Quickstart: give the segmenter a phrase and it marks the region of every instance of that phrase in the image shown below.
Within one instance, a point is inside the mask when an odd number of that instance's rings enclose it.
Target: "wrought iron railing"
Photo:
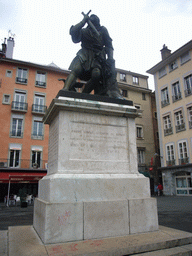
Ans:
[[[181,165],[189,163],[189,157],[185,157],[187,158],[183,158],[179,159],[179,164]]]
[[[26,78],[16,77],[16,82],[21,83],[25,83],[26,84],[27,83],[27,79]]]
[[[192,88],[187,88],[185,91],[185,95],[186,97],[192,94]]]
[[[185,130],[185,123],[181,123],[183,124],[176,125],[176,132],[179,132]]]
[[[32,112],[34,113],[45,114],[46,110],[47,110],[47,106],[43,105],[33,104],[32,107]]]
[[[173,95],[172,98],[173,102],[177,101],[181,99],[182,99],[182,97],[181,93],[176,94],[178,95]]]
[[[171,166],[175,165],[175,159],[171,159],[173,160],[167,160],[166,164],[167,162],[167,166]]]
[[[21,102],[17,101],[12,101],[11,109],[15,111],[20,111],[27,112],[28,107],[28,103]]]
[[[14,160],[16,159],[6,159],[0,158],[0,168],[14,168],[31,169],[47,169],[47,160],[43,160],[37,161],[35,162],[29,159],[20,159],[17,161]]]
[[[170,128],[164,129],[164,136],[168,136],[167,135],[173,134],[173,128],[171,126]]]
[[[42,87],[46,87],[46,82],[36,81],[36,85]]]
[[[167,100],[162,100],[161,102],[161,106],[164,107],[170,104],[169,99],[165,99]]]

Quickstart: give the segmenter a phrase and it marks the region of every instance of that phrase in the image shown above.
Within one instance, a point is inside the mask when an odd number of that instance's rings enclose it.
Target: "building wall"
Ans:
[[[182,65],[181,65],[180,61],[180,57],[177,58],[178,67],[170,73],[168,67],[170,66],[166,65],[167,74],[161,78],[157,78],[159,73],[156,73],[157,85],[157,93],[159,96],[158,106],[159,108],[160,129],[161,137],[160,142],[161,140],[162,148],[161,153],[163,157],[162,166],[167,166],[166,159],[166,145],[171,142],[175,144],[175,150],[176,164],[179,164],[178,149],[177,142],[183,139],[187,139],[188,142],[189,162],[191,162],[192,151],[191,138],[192,138],[191,131],[192,131],[189,127],[188,116],[187,109],[190,104],[192,105],[192,94],[185,98],[185,92],[184,77],[188,74],[192,74],[192,64],[191,60]],[[181,108],[183,112],[183,116],[185,124],[185,130],[180,132],[176,132],[175,123],[175,118],[174,113]],[[169,135],[165,136],[164,133],[164,128],[163,117],[168,114],[170,114],[173,131],[173,133]],[[173,93],[172,92],[172,84],[179,81],[180,86],[181,90],[181,94],[182,98],[180,100],[173,102],[172,97]],[[161,105],[162,98],[161,97],[161,92],[164,88],[168,88],[169,104],[163,107]],[[190,51],[190,55],[192,56],[192,51]]]
[[[57,78],[66,78],[67,72],[54,71],[54,69],[48,68],[46,70],[46,66],[38,66],[30,65],[30,63],[19,62],[15,61],[11,62],[12,61],[7,62],[2,60],[0,63],[0,78],[1,82],[0,91],[0,102],[1,106],[0,117],[1,122],[0,125],[0,162],[6,162],[10,157],[10,144],[17,144],[21,145],[21,152],[20,157],[22,160],[20,166],[22,168],[27,168],[31,167],[30,162],[32,156],[31,154],[32,146],[36,146],[38,148],[42,147],[42,164],[41,168],[46,168],[45,164],[48,158],[48,139],[49,129],[48,125],[44,125],[44,134],[43,138],[39,139],[35,139],[32,137],[33,123],[34,118],[40,119],[44,115],[37,113],[32,113],[32,104],[34,104],[34,97],[35,93],[44,95],[45,101],[44,105],[49,106],[52,100],[56,96],[58,92],[63,86],[63,81],[59,82]],[[12,110],[12,103],[14,100],[14,96],[16,91],[25,92],[26,96],[26,103],[28,103],[28,108],[27,112],[15,111]],[[10,134],[12,123],[12,117],[18,115],[23,116],[23,136],[19,137],[14,137],[10,136]],[[16,82],[17,71],[18,67],[20,68],[24,68],[28,70],[27,75],[28,80],[26,84]],[[46,87],[44,88],[35,85],[37,71],[46,72]],[[5,95],[10,95],[10,101],[7,103],[4,102]],[[11,71],[10,77],[7,77],[7,71]],[[8,165],[9,167],[9,160]]]
[[[139,163],[138,156],[135,157],[138,162],[140,172],[146,172],[146,171],[150,173],[149,169],[151,166],[151,159],[154,158],[155,151],[154,138],[154,130],[152,118],[153,114],[152,113],[151,96],[152,92],[148,88],[148,77],[139,74],[128,72],[121,70],[117,70],[117,79],[120,89],[127,92],[127,97],[123,96],[126,98],[133,101],[134,106],[141,110],[142,116],[135,119],[136,127],[142,127],[143,133],[141,137],[137,137],[137,146],[138,150],[144,150],[144,158],[145,158],[143,163]],[[122,81],[120,75],[124,72],[126,79],[125,81]],[[138,77],[138,83],[133,83],[133,77]]]
[[[161,168],[164,187],[164,195],[192,195],[192,177],[191,179],[192,171],[192,126],[190,121],[192,121],[192,114],[189,115],[188,108],[192,106],[192,77],[191,79],[189,88],[186,95],[186,84],[185,79],[187,76],[192,75],[192,40],[171,54],[170,51],[167,57],[146,72],[154,75],[155,84],[156,102],[158,119],[159,135],[160,146],[161,164],[162,168]],[[179,148],[179,144],[186,142],[186,147],[183,147],[183,151]],[[169,153],[172,146],[172,154]],[[181,115],[177,114],[181,110]],[[174,87],[178,89],[175,92]],[[179,118],[180,122],[176,122]],[[176,113],[178,118],[176,119]],[[171,120],[168,123],[167,120]],[[164,47],[164,49],[168,47]]]

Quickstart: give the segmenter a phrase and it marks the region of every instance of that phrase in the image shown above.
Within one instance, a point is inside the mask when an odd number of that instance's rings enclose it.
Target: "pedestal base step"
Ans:
[[[158,256],[177,255],[191,255],[192,249],[192,233],[190,233],[160,226],[159,231],[145,233],[134,235],[101,239],[94,239],[49,245],[44,245],[33,228],[32,226],[18,226],[14,227],[9,227],[8,234],[8,246],[9,256],[55,256],[59,255],[68,256],[74,255],[99,256],[104,256],[141,255],[149,256],[152,255]]]
[[[158,220],[156,199],[152,198],[115,200],[111,201],[101,201],[81,202],[73,203],[69,202],[63,203],[48,203],[38,198],[35,200],[34,211],[34,218],[33,225],[37,233],[45,244],[58,243],[90,239],[101,239],[109,237],[116,237],[145,232],[158,231]]]

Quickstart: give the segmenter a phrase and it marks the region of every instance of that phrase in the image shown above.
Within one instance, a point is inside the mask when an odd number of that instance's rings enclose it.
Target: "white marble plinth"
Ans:
[[[35,200],[34,215],[34,227],[40,237],[45,244],[52,243],[59,243],[78,240],[119,236],[142,232],[154,231],[158,229],[157,209],[156,200],[150,198],[150,192],[149,179],[138,173],[137,164],[136,136],[135,119],[138,115],[137,111],[133,106],[110,103],[98,102],[87,100],[66,98],[54,99],[49,108],[44,118],[45,123],[49,125],[49,143],[48,174],[43,179],[39,181],[39,188],[38,199]]]
[[[141,200],[136,199],[128,200],[102,201],[93,202],[65,203],[49,203],[39,199],[35,199],[35,206],[33,226],[40,237],[45,244],[56,243],[89,239],[98,238],[115,237],[138,233],[158,230],[158,221],[156,207],[156,200],[152,198],[146,198]],[[133,213],[137,213],[134,217]]]

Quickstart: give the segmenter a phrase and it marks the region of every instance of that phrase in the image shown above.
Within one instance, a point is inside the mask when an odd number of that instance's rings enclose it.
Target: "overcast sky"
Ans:
[[[113,40],[114,53],[114,57],[116,61],[116,67],[122,69],[149,76],[149,88],[154,90],[154,84],[153,77],[145,72],[161,60],[160,51],[165,43],[172,52],[173,52],[192,39],[192,0],[92,0],[0,0],[0,39],[2,44],[4,37],[8,37],[8,31],[11,30],[12,34],[15,34],[15,44],[13,58],[16,59],[40,64],[47,65],[53,62],[61,68],[68,69],[71,62],[80,48],[80,44],[74,44],[71,40],[69,33],[70,26],[75,24],[81,21],[83,17],[81,12],[87,13],[90,10],[100,18],[100,23],[108,29],[110,35]]]

